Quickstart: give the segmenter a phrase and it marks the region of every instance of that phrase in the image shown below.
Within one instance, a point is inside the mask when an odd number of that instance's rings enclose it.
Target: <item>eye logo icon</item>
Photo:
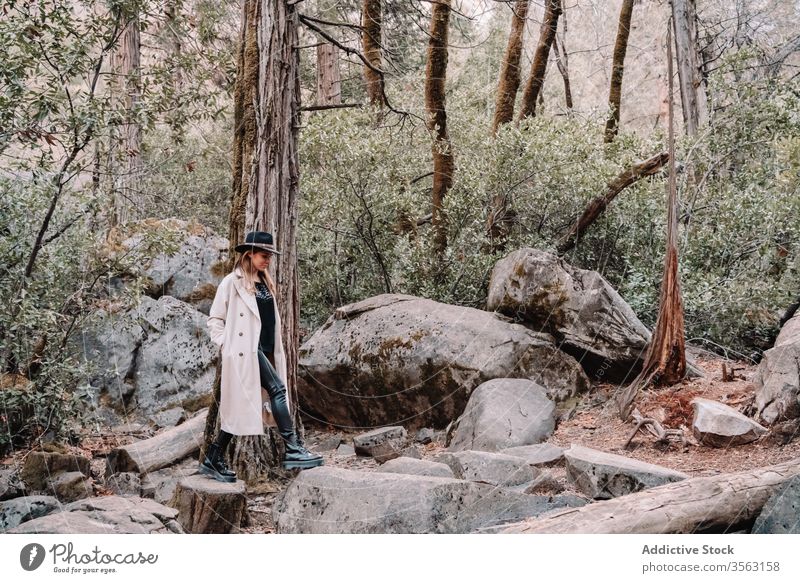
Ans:
[[[43,546],[37,543],[31,543],[23,547],[20,553],[20,563],[23,569],[27,571],[33,571],[40,567],[45,558],[45,550]]]

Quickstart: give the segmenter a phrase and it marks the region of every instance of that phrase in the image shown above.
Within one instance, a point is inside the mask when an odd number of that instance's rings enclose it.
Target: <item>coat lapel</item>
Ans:
[[[235,279],[234,277],[234,286],[237,292],[244,302],[255,316],[260,320],[260,315],[254,294],[248,293],[244,286],[243,276],[237,268]]]

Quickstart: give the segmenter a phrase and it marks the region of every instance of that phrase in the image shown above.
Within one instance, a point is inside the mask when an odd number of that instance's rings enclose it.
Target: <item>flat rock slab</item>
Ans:
[[[525,379],[504,379],[491,380],[481,384],[472,392],[464,412],[456,422],[448,449],[452,451],[478,450],[487,451],[495,451],[510,447],[539,443],[547,439],[552,433],[555,427],[555,405],[547,396],[546,390],[535,382]]]
[[[724,448],[749,443],[758,439],[763,435],[767,433],[767,429],[736,410],[722,403],[702,398],[696,398],[691,401],[694,412],[692,426],[693,435],[701,444],[712,447]]]
[[[560,447],[547,443],[541,443],[530,445],[520,446],[503,449],[498,452],[504,454],[525,459],[527,463],[533,466],[545,466],[554,465],[564,460],[564,449]]]
[[[176,521],[177,511],[147,499],[125,498],[117,496],[107,496],[74,502],[65,506],[63,511],[49,514],[43,517],[27,521],[7,532],[11,533],[42,534],[109,534],[116,533],[139,534],[178,532],[183,532]]]
[[[548,496],[533,496],[512,492],[487,484],[445,478],[348,470],[324,466],[301,472],[272,506],[278,533],[467,533],[486,526],[513,522],[513,517],[523,515],[538,516],[557,507]]]
[[[386,473],[394,473],[424,476],[431,476],[449,478],[454,478],[455,476],[452,470],[447,464],[443,463],[406,457],[400,457],[388,461],[379,467],[378,471]]]
[[[447,464],[452,470],[456,478],[472,481],[478,481],[500,486],[509,487],[530,482],[534,480],[539,472],[533,468],[523,459],[498,453],[478,451],[464,451],[460,452],[445,452],[436,456],[436,461]]]
[[[568,478],[585,494],[596,499],[609,499],[661,485],[686,479],[689,475],[660,466],[643,462],[633,459],[580,446],[574,445],[564,453]]]
[[[408,295],[384,294],[339,308],[300,348],[298,392],[303,409],[316,417],[340,426],[363,427],[402,425],[411,430],[427,427],[444,428],[462,413],[472,390],[483,382],[495,378],[524,378],[533,380],[545,387],[550,398],[559,402],[589,389],[589,381],[575,359],[559,350],[550,335],[535,333],[523,326],[483,310],[450,305]]]

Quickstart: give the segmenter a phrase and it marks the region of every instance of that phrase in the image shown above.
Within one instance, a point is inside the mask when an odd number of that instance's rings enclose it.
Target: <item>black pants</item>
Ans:
[[[257,352],[259,365],[260,383],[269,395],[272,413],[282,437],[289,438],[294,432],[293,420],[288,408],[286,387],[270,360],[260,347]],[[221,430],[215,441],[225,450],[233,435]]]

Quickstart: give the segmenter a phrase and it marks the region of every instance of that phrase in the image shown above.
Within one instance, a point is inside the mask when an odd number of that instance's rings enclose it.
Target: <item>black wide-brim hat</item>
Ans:
[[[254,231],[247,233],[244,243],[240,244],[235,247],[235,251],[241,253],[258,250],[265,251],[279,255],[282,254],[275,248],[272,234],[268,232]]]

